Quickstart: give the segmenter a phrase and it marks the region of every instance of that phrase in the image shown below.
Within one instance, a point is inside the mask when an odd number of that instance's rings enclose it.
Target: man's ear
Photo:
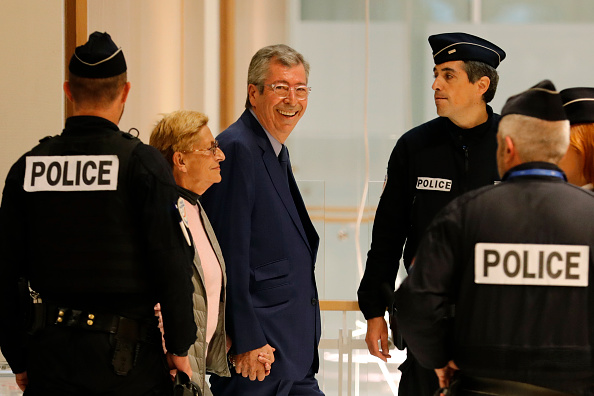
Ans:
[[[63,84],[63,89],[68,100],[72,103],[73,103],[73,99],[72,94],[69,83],[69,81],[65,81]]]
[[[477,82],[478,91],[482,97],[486,91],[487,91],[490,85],[490,78],[486,76],[482,76]]]
[[[516,155],[517,151],[516,149],[513,141],[509,135],[508,135],[504,138],[506,146],[505,149],[505,153],[509,155]]]
[[[509,135],[505,137],[505,148],[503,156],[504,162],[508,167],[507,170],[522,163],[522,159],[520,157],[514,142]]]
[[[124,86],[122,98],[122,103],[125,103],[127,99],[131,87],[131,83],[130,82],[126,82],[125,86]]]
[[[250,103],[253,106],[251,107],[255,107],[255,96],[257,92],[259,92],[257,87],[253,84],[249,84],[248,89],[248,96]]]

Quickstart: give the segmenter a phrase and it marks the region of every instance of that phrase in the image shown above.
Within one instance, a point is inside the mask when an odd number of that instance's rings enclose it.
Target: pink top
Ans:
[[[187,210],[186,215],[188,219],[189,226],[200,260],[204,276],[204,282],[206,291],[207,311],[206,336],[206,342],[209,343],[216,329],[218,320],[220,297],[222,286],[222,273],[220,264],[207,235],[201,220],[199,206],[191,203],[184,199]]]

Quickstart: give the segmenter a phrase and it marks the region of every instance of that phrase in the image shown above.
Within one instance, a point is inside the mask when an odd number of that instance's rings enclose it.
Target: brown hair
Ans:
[[[475,84],[481,77],[485,76],[489,78],[490,84],[487,90],[483,95],[483,99],[485,103],[489,103],[494,98],[498,84],[499,80],[499,76],[496,69],[485,63],[477,61],[464,61],[464,69],[468,76],[470,83]]]
[[[123,89],[127,81],[127,73],[125,72],[117,76],[106,78],[87,78],[78,76],[70,72],[68,81],[74,102],[85,105],[94,105],[92,106],[106,107],[112,103],[116,99]]]

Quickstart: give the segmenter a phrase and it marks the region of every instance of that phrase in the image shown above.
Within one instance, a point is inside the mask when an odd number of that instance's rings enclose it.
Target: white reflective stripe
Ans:
[[[451,190],[452,184],[452,180],[438,178],[422,177],[418,177],[416,187],[419,190],[430,190],[443,191],[447,192]]]
[[[26,166],[24,183],[23,187],[25,191],[31,192],[42,191],[99,191],[116,190],[118,182],[119,162],[117,155],[80,155],[76,156],[32,156],[26,157]]]
[[[585,245],[519,244],[491,243],[476,243],[475,248],[475,284],[529,285],[588,287],[589,261],[589,246]]]

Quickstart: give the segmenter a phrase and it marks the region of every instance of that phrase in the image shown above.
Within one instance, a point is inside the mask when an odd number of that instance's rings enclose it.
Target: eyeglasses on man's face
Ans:
[[[298,100],[305,100],[308,96],[311,91],[311,87],[304,85],[298,85],[294,87],[290,87],[289,85],[282,83],[276,83],[272,84],[265,84],[266,87],[270,87],[273,92],[279,97],[284,99],[289,96],[291,90],[295,91],[295,95]]]
[[[213,154],[211,155],[216,155],[217,153],[217,149],[219,149],[219,142],[216,140],[215,139],[212,143],[210,148],[204,149],[197,149],[182,151],[185,153],[204,152],[209,151]]]

